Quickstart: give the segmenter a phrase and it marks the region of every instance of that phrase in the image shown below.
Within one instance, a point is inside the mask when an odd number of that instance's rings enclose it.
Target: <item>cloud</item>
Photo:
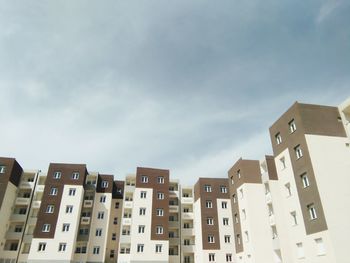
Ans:
[[[340,8],[338,7],[342,4],[342,0],[327,0],[321,7],[320,9],[317,17],[316,20],[317,23],[321,23],[322,22],[336,10],[334,9]]]

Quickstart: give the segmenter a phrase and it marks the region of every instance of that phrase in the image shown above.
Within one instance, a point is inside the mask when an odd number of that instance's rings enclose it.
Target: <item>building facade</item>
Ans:
[[[135,174],[131,174],[119,181],[112,175],[89,172],[85,164],[73,164],[51,163],[47,171],[23,169],[14,158],[0,157],[0,259],[0,263],[12,263],[19,262],[40,263],[49,261],[60,263],[73,262],[142,263],[208,263],[212,262],[263,263],[269,262],[278,263],[348,263],[347,238],[350,234],[349,212],[350,204],[349,178],[350,164],[350,99],[337,107],[295,103],[269,128],[273,155],[266,155],[260,160],[238,159],[223,178],[199,178],[194,186],[181,186],[180,182],[170,178],[170,170],[138,167]]]

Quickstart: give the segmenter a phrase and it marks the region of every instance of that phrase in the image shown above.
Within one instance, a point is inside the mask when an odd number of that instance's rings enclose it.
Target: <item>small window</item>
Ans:
[[[233,203],[236,203],[236,195],[234,193],[232,196]]]
[[[190,244],[190,240],[188,239],[184,239],[184,244],[185,246],[189,246]]]
[[[281,144],[282,142],[282,138],[280,133],[277,133],[275,136],[275,138],[277,145]]]
[[[145,226],[143,225],[139,225],[138,229],[138,233],[144,233],[145,231]]]
[[[290,133],[294,133],[296,130],[296,125],[294,119],[293,119],[288,123],[289,127]]]
[[[231,185],[234,185],[234,180],[232,175],[230,179],[231,179]]]
[[[115,204],[115,209],[119,209],[120,205],[119,201],[118,203],[117,201]]]
[[[138,244],[137,247],[137,251],[138,253],[142,253],[144,250],[144,244]]]
[[[101,184],[101,188],[108,188],[108,181],[102,181]]]
[[[235,223],[238,224],[239,222],[239,218],[237,213],[235,213],[234,216]]]
[[[156,244],[155,248],[155,252],[157,253],[161,253],[162,251],[162,245],[160,244]]]
[[[290,197],[292,195],[291,192],[291,188],[290,183],[286,183],[285,186],[286,197]]]
[[[94,246],[93,249],[93,254],[95,254],[95,255],[99,254],[100,250],[100,247],[98,246]]]
[[[157,179],[158,184],[164,184],[164,177],[163,176],[159,176]]]
[[[114,258],[115,254],[115,250],[110,250],[110,258]]]
[[[245,233],[245,241],[246,243],[249,242],[249,236],[248,231],[243,232]]]
[[[225,186],[220,186],[220,189],[221,193],[227,193],[227,187]]]
[[[246,220],[246,210],[244,209],[242,209],[242,216],[243,220]]]
[[[205,185],[204,188],[205,192],[212,192],[212,190],[211,185]]]
[[[296,244],[297,250],[297,258],[300,259],[305,257],[303,246],[303,245],[301,242]]]
[[[243,199],[244,195],[243,194],[243,189],[240,189],[239,191],[240,195],[240,199]]]
[[[157,226],[156,229],[156,234],[163,234],[164,231],[162,226]]]
[[[70,227],[70,224],[68,223],[64,223],[62,227],[62,232],[68,232]]]
[[[240,245],[241,243],[241,239],[240,234],[237,234],[236,236],[237,244]]]
[[[0,165],[0,174],[2,174],[6,172],[6,166],[2,165]]]
[[[215,254],[213,253],[209,253],[209,262],[214,262],[215,260]]]
[[[148,176],[141,176],[141,182],[144,183],[148,183]]]
[[[310,185],[308,177],[306,173],[305,173],[301,175],[302,185],[303,183],[303,188],[305,188],[309,186]]]
[[[236,174],[238,179],[242,178],[241,177],[241,171],[239,169]]]
[[[314,204],[310,204],[307,206],[308,212],[309,210],[310,219],[313,220],[317,218],[316,210]]]
[[[58,189],[54,187],[53,186],[50,190],[50,195],[55,196],[57,195],[58,191]]]
[[[215,243],[215,240],[213,235],[208,235],[208,243]]]
[[[139,213],[139,215],[145,215],[146,212],[146,208],[140,208]]]
[[[53,178],[56,179],[60,179],[61,177],[61,172],[56,171],[55,173],[54,171]]]
[[[69,191],[69,196],[75,196],[76,192],[76,188],[70,188]]]
[[[105,212],[101,211],[99,213],[98,211],[97,219],[103,219],[104,217],[104,213]]]
[[[66,248],[67,244],[65,243],[59,243],[59,246],[58,251],[61,252],[66,251]]]
[[[39,242],[38,249],[38,251],[45,251],[46,249],[46,243],[42,242]]]
[[[296,212],[294,211],[290,213],[291,217],[292,226],[294,226],[298,224],[297,219]]]
[[[226,254],[226,262],[232,262],[232,254]]]
[[[42,231],[43,232],[50,232],[50,226],[52,225],[48,224],[43,224]]]
[[[141,199],[145,199],[146,197],[147,192],[145,191],[141,191],[140,196]]]
[[[74,180],[78,180],[79,178],[79,172],[73,172],[72,175],[72,179]]]
[[[208,217],[207,220],[207,224],[210,225],[214,225],[214,219],[212,217]]]
[[[300,145],[298,145],[294,148],[295,154],[297,159],[300,159],[303,155]]]
[[[222,209],[227,209],[227,202],[226,201],[222,201],[221,205],[222,203]]]
[[[229,219],[227,218],[223,218],[223,225],[229,225]]]
[[[48,213],[53,213],[54,211],[54,205],[48,205],[45,212]]]
[[[229,235],[225,235],[224,238],[225,243],[231,243],[231,236]]]
[[[207,200],[206,203],[206,208],[212,208],[213,206],[212,205],[212,201],[211,200]]]
[[[279,159],[280,163],[280,169],[283,170],[286,168],[286,164],[285,157],[283,157]]]
[[[157,209],[156,210],[156,215],[159,216],[164,216],[164,210],[160,208],[159,208]]]
[[[72,213],[73,209],[73,206],[71,205],[67,205],[66,208],[66,213]]]
[[[105,203],[106,201],[106,196],[104,195],[102,196],[100,196],[100,203]]]
[[[157,197],[159,200],[163,200],[164,198],[164,193],[160,192],[157,193]]]
[[[118,217],[114,217],[113,224],[116,225],[118,224]]]
[[[99,228],[97,230],[96,228],[95,235],[96,236],[102,236],[102,230],[103,229]]]
[[[326,250],[324,245],[323,240],[322,238],[319,238],[315,239],[317,254],[319,256],[325,255],[326,254]]]

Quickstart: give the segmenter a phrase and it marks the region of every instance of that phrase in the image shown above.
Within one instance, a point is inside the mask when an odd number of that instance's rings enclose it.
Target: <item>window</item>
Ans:
[[[224,238],[225,243],[231,243],[231,236],[229,235],[225,235]]]
[[[296,125],[294,119],[292,119],[289,123],[288,122],[289,126],[290,133],[292,133],[296,131]]]
[[[232,262],[232,254],[226,254],[226,262]]]
[[[137,247],[137,251],[138,253],[142,253],[144,250],[144,244],[138,244]]]
[[[38,251],[45,251],[46,247],[46,243],[42,242],[39,242],[38,249]]]
[[[73,206],[71,205],[67,205],[66,208],[66,213],[72,213],[73,209]]]
[[[292,226],[298,225],[297,224],[297,219],[296,212],[294,211],[290,213],[291,217]]]
[[[100,203],[105,203],[106,201],[106,196],[104,195],[100,197]]]
[[[55,179],[60,179],[61,177],[61,172],[54,172],[53,177]]]
[[[54,211],[54,205],[48,205],[45,212],[48,213],[53,213]]]
[[[101,184],[101,188],[108,188],[108,181],[102,181]]]
[[[0,173],[5,173],[6,171],[6,166],[0,165]]]
[[[98,212],[97,219],[103,219],[104,217],[104,212],[100,212],[102,211]]]
[[[239,220],[237,212],[236,214],[235,212],[234,217],[235,223],[239,223]]]
[[[211,200],[207,200],[206,203],[206,208],[212,208],[212,201]]]
[[[318,256],[325,255],[326,253],[326,252],[322,238],[319,238],[315,239],[317,254]]]
[[[242,216],[243,220],[246,220],[246,213],[245,209],[242,209]]]
[[[317,218],[316,210],[314,206],[314,204],[310,204],[307,206],[308,212],[309,210],[310,219],[313,220]]]
[[[212,190],[211,185],[205,185],[204,188],[205,192],[212,192]]]
[[[214,225],[214,219],[212,217],[208,217],[207,220],[207,224],[210,225]]]
[[[141,199],[145,199],[146,197],[147,192],[145,191],[141,191],[140,196]]]
[[[116,240],[116,233],[112,233],[112,240]]]
[[[163,234],[163,227],[161,226],[157,226],[156,229],[156,234]]]
[[[99,254],[100,250],[100,247],[98,246],[94,246],[93,249],[93,254]]]
[[[76,188],[70,188],[69,191],[69,196],[75,196],[76,190]]]
[[[212,235],[208,235],[208,243],[215,243],[214,236]]]
[[[291,188],[290,183],[286,183],[285,185],[286,197],[290,197],[291,195]]]
[[[164,198],[164,193],[160,192],[157,193],[157,197],[159,200],[163,200]]]
[[[43,232],[50,232],[50,224],[43,224],[42,231]]]
[[[115,209],[118,209],[120,207],[120,203],[118,202],[116,202],[115,205]]]
[[[227,203],[228,202],[224,201],[220,204],[222,204],[222,209],[227,209]]]
[[[277,144],[281,144],[282,142],[282,138],[280,133],[278,133],[275,135],[275,139]]]
[[[163,216],[164,214],[164,210],[160,208],[159,207],[156,211],[157,216]]]
[[[227,218],[223,218],[223,225],[229,225],[229,219]]]
[[[209,253],[209,262],[214,262],[215,260],[215,254],[213,253]]]
[[[282,170],[286,168],[286,166],[285,157],[283,157],[279,159],[280,163],[280,169]]]
[[[302,183],[304,188],[308,187],[310,185],[308,177],[306,173],[302,174],[301,177]]]
[[[245,242],[249,242],[249,236],[248,231],[243,232],[245,233]]]
[[[64,223],[62,228],[62,232],[68,232],[69,230],[70,224],[66,223]]]
[[[297,159],[299,159],[303,156],[302,151],[300,145],[298,145],[294,148],[295,154]]]
[[[184,239],[184,244],[185,246],[189,246],[190,244],[190,240],[188,239]]]
[[[191,228],[189,223],[184,223],[184,228],[187,229]]]
[[[89,228],[83,228],[79,229],[79,235],[88,235],[89,233]]]
[[[303,244],[301,242],[296,244],[297,248],[297,258],[299,259],[304,258],[305,255],[304,254]]]
[[[72,179],[74,180],[78,180],[79,178],[79,172],[73,172],[72,175]]]
[[[233,203],[236,203],[236,195],[234,193],[232,196]]]
[[[231,184],[234,185],[234,181],[233,176],[230,177],[231,181]]]
[[[141,182],[144,183],[148,183],[148,176],[141,176]]]
[[[115,252],[115,250],[110,250],[110,258],[114,258]]]
[[[242,178],[241,177],[241,173],[239,169],[236,174],[238,179]]]
[[[240,195],[240,199],[243,199],[244,195],[243,194],[243,189],[240,189],[239,191]]]
[[[103,229],[99,228],[97,230],[96,228],[95,235],[96,236],[102,236],[102,230]]]
[[[164,184],[164,177],[160,176],[157,178],[158,185],[159,184]]]
[[[161,253],[162,251],[162,245],[160,244],[156,244],[155,248],[155,252],[157,253]]]
[[[225,186],[220,186],[220,189],[221,193],[227,193],[227,187]]]
[[[191,259],[191,257],[189,256],[184,256],[184,263],[190,263]]]
[[[145,231],[145,226],[143,225],[139,225],[138,228],[138,233],[144,233]]]
[[[118,224],[118,217],[114,217],[113,224],[116,224],[114,225]]]
[[[66,249],[67,244],[65,243],[59,243],[59,246],[58,251],[61,252],[65,251]]]
[[[241,244],[241,239],[240,234],[237,234],[236,236],[237,244],[241,245],[239,244]]]
[[[139,213],[139,215],[145,215],[146,212],[146,208],[140,208]]]
[[[54,187],[53,186],[50,190],[50,195],[54,195],[53,196],[57,195],[58,191],[58,189]]]

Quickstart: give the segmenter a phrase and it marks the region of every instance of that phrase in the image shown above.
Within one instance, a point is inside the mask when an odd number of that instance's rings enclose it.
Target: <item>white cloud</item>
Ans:
[[[319,10],[316,20],[317,23],[321,23],[337,9],[342,4],[342,0],[328,0],[323,4],[322,4]]]

